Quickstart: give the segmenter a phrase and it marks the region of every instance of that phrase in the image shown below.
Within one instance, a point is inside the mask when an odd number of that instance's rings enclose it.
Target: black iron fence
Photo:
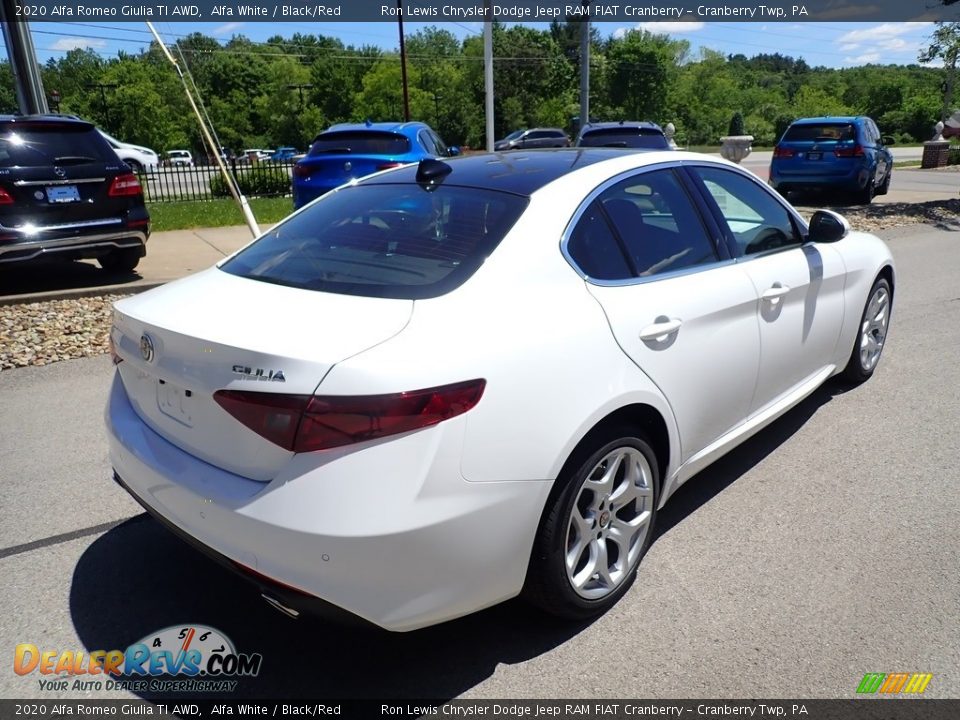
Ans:
[[[229,187],[217,165],[171,164],[142,169],[138,174],[146,201],[151,202],[205,201],[230,197]],[[252,163],[233,160],[227,163],[243,194],[249,197],[281,197],[290,195],[293,161],[264,161]]]

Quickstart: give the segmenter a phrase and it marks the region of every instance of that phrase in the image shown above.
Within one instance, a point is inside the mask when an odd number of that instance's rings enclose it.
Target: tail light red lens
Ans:
[[[400,167],[404,163],[396,162],[386,162],[388,163],[383,163],[376,166],[376,170],[379,171],[385,170],[397,167]]]
[[[11,194],[4,188],[0,188],[0,205],[14,204],[15,201]]]
[[[225,410],[246,426],[272,442],[294,452],[310,452],[338,447],[428,427],[469,411],[479,402],[485,387],[485,380],[479,379],[444,386],[394,394],[359,396],[310,396],[222,390],[215,393],[214,398]]]
[[[292,172],[294,177],[300,178],[304,178],[310,176],[310,169],[307,167],[298,163],[299,164],[295,164]]]
[[[142,194],[142,189],[139,181],[134,173],[126,173],[115,177],[112,182],[108,191],[108,195],[112,197],[135,196]]]
[[[861,145],[857,144],[850,147],[843,148],[839,147],[835,148],[834,152],[836,157],[862,157],[866,155],[864,149]]]
[[[793,149],[781,147],[782,146],[775,146],[773,153],[773,157],[778,158],[789,158],[794,157],[795,153]]]

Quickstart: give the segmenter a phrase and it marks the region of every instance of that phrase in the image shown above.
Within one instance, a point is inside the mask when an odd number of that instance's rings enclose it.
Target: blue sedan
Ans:
[[[375,123],[368,121],[360,124],[336,124],[316,137],[306,157],[297,162],[293,171],[293,188],[294,207],[299,208],[335,187],[381,170],[430,158],[435,159],[459,154],[459,148],[448,148],[433,129],[421,122],[389,122]]]
[[[770,184],[780,192],[833,189],[852,193],[857,201],[867,204],[877,195],[885,195],[889,189],[893,165],[892,155],[873,120],[867,117],[822,117],[797,120],[789,126],[774,150],[770,173]]]

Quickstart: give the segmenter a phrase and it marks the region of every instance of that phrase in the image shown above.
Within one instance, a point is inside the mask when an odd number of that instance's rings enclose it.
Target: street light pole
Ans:
[[[106,99],[105,91],[107,88],[114,89],[119,86],[116,84],[95,83],[84,86],[88,89],[99,89],[104,115],[104,124],[109,130],[113,130],[113,129],[109,116],[109,111]]]
[[[402,0],[397,0],[399,37],[399,44],[401,63],[402,85],[404,121],[409,122],[410,116],[406,62],[405,46],[403,28],[403,17]]]

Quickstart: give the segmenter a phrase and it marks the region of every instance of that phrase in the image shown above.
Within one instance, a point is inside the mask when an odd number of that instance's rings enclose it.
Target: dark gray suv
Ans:
[[[115,271],[132,271],[145,254],[145,247],[150,231],[150,220],[138,178],[117,155],[93,124],[69,116],[53,115],[22,116],[0,115],[0,266],[47,258],[79,259],[95,257],[104,269]]]
[[[507,150],[569,147],[570,139],[562,129],[552,128],[534,128],[525,130],[518,130],[511,133],[503,139],[495,142],[494,151],[503,151]]]

